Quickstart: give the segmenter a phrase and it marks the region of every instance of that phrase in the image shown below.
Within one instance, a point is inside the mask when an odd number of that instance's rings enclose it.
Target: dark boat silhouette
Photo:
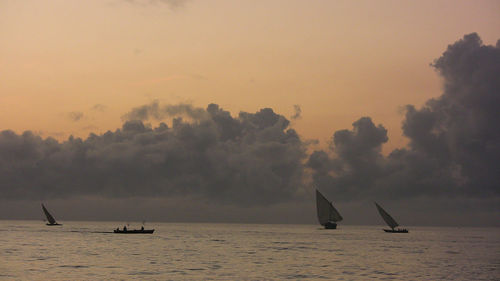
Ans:
[[[336,229],[337,225],[336,221],[338,222],[344,219],[342,217],[339,213],[333,206],[331,202],[325,197],[316,189],[316,196],[317,214],[319,223],[326,229]]]
[[[394,228],[400,225],[383,209],[383,208],[375,202],[374,202],[377,208],[377,209],[381,216],[389,227],[391,227],[391,229],[382,229],[386,232],[393,233],[408,233],[408,230],[406,229],[402,229],[398,228],[396,229]]]
[[[121,230],[118,228],[113,231],[114,233],[121,234],[151,234],[153,233],[155,229],[144,229],[144,227],[141,227],[141,229],[136,229],[130,230],[125,227]]]
[[[61,226],[62,224],[57,223],[57,222],[54,217],[50,214],[43,204],[43,202],[41,205],[47,219],[48,223],[45,225],[50,226]]]

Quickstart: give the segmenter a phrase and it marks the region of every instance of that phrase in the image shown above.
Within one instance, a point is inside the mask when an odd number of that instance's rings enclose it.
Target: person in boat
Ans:
[[[144,226],[141,226],[141,231],[144,231]]]
[[[124,233],[125,232],[127,231],[127,227],[125,225],[123,228]]]

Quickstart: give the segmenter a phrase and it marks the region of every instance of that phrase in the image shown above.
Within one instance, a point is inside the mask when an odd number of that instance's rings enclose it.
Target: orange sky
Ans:
[[[494,44],[500,37],[500,1],[207,1],[191,0],[175,7],[164,1],[137,0],[133,1],[30,1],[0,0],[0,130],[10,129],[19,133],[27,129],[62,140],[71,134],[85,137],[91,132],[103,133],[121,126],[121,116],[134,107],[158,100],[162,103],[190,102],[203,108],[209,103],[216,103],[235,114],[241,110],[253,112],[263,107],[269,107],[288,117],[292,115],[296,104],[302,107],[302,118],[292,123],[303,137],[319,139],[323,145],[336,129],[351,128],[352,122],[363,116],[369,116],[389,130],[389,144],[384,147],[385,152],[404,144],[400,128],[402,117],[400,108],[406,104],[422,105],[427,99],[440,95],[440,79],[429,64],[443,53],[446,47],[468,33],[477,32],[486,44]]]

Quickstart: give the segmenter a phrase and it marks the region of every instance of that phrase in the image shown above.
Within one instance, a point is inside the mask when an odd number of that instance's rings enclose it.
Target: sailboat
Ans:
[[[58,223],[57,223],[53,216],[51,215],[42,203],[41,205],[44,212],[46,216],[48,223],[45,225],[52,226],[58,226],[63,225]]]
[[[394,228],[400,225],[379,205],[375,202],[374,202],[381,216],[389,227],[391,227],[391,229],[382,229],[386,232],[395,233],[408,233],[408,230],[406,229],[402,229],[398,228],[396,229]]]
[[[319,223],[326,229],[336,229],[337,225],[336,221],[337,222],[344,220],[337,210],[333,207],[332,202],[328,201],[316,188],[316,196],[317,214]]]

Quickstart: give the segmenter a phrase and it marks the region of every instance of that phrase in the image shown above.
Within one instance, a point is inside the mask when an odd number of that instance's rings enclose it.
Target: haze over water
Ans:
[[[383,226],[354,226],[340,225],[338,230],[325,230],[316,225],[206,224],[196,223],[148,223],[147,228],[156,228],[153,235],[116,235],[108,232],[124,223],[116,222],[64,222],[63,227],[48,227],[39,221],[0,221],[0,279],[5,280],[282,280],[287,279],[332,280],[496,280],[500,277],[500,228],[410,227],[410,234],[389,234],[382,231]],[[140,223],[132,224],[128,228],[139,228]]]

